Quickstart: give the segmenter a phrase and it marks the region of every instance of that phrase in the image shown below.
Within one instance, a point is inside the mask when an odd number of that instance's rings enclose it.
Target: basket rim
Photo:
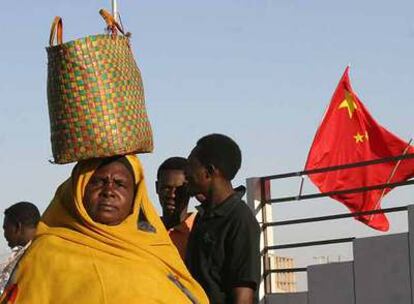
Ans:
[[[110,37],[113,39],[125,40],[129,41],[130,39],[131,38],[121,35],[113,36],[110,34],[97,34],[93,35],[90,35],[79,38],[78,38],[64,42],[64,43],[45,47],[47,51],[52,51],[56,49],[59,49],[63,47],[68,46],[71,44],[73,44],[78,41],[93,37]]]

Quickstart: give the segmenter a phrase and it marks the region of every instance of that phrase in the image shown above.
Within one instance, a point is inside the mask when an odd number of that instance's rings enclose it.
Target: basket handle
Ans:
[[[117,30],[123,34],[124,36],[125,34],[122,28],[112,15],[107,11],[103,9],[102,8],[99,12],[105,21],[107,25],[108,30],[110,30],[113,36],[116,36],[117,32]]]
[[[56,16],[53,21],[51,28],[50,36],[49,41],[49,45],[52,46],[54,45],[55,35],[57,39],[57,45],[62,44],[63,40],[63,27],[62,18],[58,16]]]

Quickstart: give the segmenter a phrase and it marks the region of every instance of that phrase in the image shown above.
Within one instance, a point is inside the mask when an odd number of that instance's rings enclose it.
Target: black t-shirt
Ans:
[[[241,199],[243,192],[236,192],[224,202],[211,210],[198,207],[199,211],[190,234],[187,247],[186,264],[194,278],[202,285],[212,304],[232,303],[232,288],[237,287],[250,287],[256,291],[260,281],[260,227],[252,212]]]

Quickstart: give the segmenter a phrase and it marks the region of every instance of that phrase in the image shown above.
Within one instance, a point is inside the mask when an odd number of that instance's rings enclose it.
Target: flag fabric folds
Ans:
[[[306,162],[305,170],[328,167],[401,155],[407,153],[414,153],[414,148],[378,124],[370,114],[352,89],[349,77],[349,67],[347,67],[334,93],[327,111],[317,131]],[[312,174],[308,176],[322,193],[326,192],[356,188],[403,181],[414,177],[414,159],[406,159],[399,162],[395,161],[362,167]],[[373,190],[366,192],[332,195],[331,197],[347,206],[353,212],[359,212],[380,209],[381,198],[392,189],[387,188],[383,190]],[[375,229],[385,231],[389,230],[389,222],[384,214],[357,216],[356,219]]]

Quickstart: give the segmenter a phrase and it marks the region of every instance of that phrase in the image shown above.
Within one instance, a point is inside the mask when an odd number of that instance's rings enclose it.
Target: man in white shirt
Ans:
[[[12,253],[4,263],[0,265],[1,272],[0,273],[0,294],[3,292],[16,265],[24,253],[26,249],[30,246],[31,242],[35,235],[37,225],[40,219],[40,214],[38,208],[33,204],[29,202],[20,202],[11,206],[4,211],[4,219],[3,224],[4,236],[8,244],[12,251]]]

